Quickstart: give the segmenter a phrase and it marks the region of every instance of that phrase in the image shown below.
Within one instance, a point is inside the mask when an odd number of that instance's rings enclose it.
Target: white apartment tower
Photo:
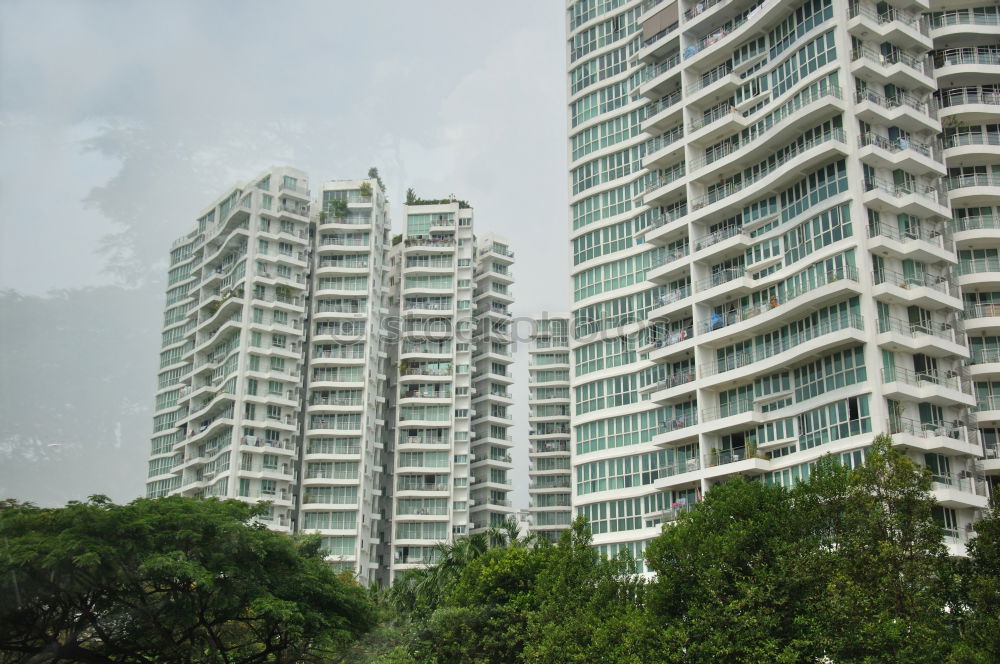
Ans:
[[[366,583],[378,577],[386,509],[383,484],[385,353],[381,345],[388,230],[384,193],[376,179],[328,183],[323,186],[321,211],[311,216],[307,175],[291,168],[275,168],[223,195],[200,215],[197,228],[174,244],[171,255],[147,494],[152,497],[174,493],[271,502],[270,512],[263,519],[269,527],[282,531],[303,530],[323,534],[323,546],[333,567],[352,571]]]
[[[174,493],[190,496],[271,500],[270,513],[263,518],[271,528],[291,532],[295,514],[300,425],[299,420],[310,252],[309,189],[305,173],[280,167],[226,193],[200,214],[196,228],[176,242],[171,250],[159,376],[146,495],[153,497]]]
[[[405,228],[392,247],[392,309],[399,333],[393,349],[396,379],[392,392],[394,424],[392,575],[437,561],[437,545],[488,528],[514,513],[510,501],[510,391],[510,294],[512,254],[504,239],[489,234],[478,242],[473,232],[473,209],[462,201],[445,200],[407,204]]]
[[[405,231],[394,239],[392,250],[393,312],[399,333],[393,357],[398,378],[392,399],[394,408],[393,525],[391,570],[393,574],[435,562],[439,553],[435,545],[467,532],[470,524],[470,461],[472,392],[473,264],[475,251],[472,224],[472,209],[455,201],[404,207]]]
[[[1000,477],[1000,305],[1000,126],[1000,7],[986,2],[934,2],[929,17],[930,34],[934,41],[933,58],[938,87],[939,116],[943,127],[942,144],[949,175],[945,181],[952,211],[954,237],[959,261],[956,270],[964,301],[964,323],[970,350],[969,371],[976,397],[975,420],[984,448],[984,469],[994,497]]]
[[[529,350],[529,397],[528,430],[530,470],[530,531],[555,543],[572,520],[571,500],[572,482],[570,459],[570,416],[571,412],[570,377],[569,317],[565,314],[548,315],[544,314],[533,317]]]
[[[582,0],[568,3],[573,311],[571,320],[574,508],[589,518],[601,551],[629,547],[637,556],[662,525],[734,473],[785,486],[806,476],[818,457],[833,453],[846,464],[858,464],[874,435],[883,431],[933,474],[937,511],[954,553],[962,554],[968,526],[988,502],[981,462],[991,399],[989,372],[999,365],[967,368],[970,350],[964,311],[990,299],[969,299],[969,285],[988,293],[1000,238],[990,206],[998,148],[990,144],[997,31],[995,10],[957,1],[930,17],[927,0],[837,2],[833,0],[648,0],[641,2]],[[971,345],[990,357],[989,328]],[[976,139],[947,129],[976,125]]]
[[[386,434],[387,353],[382,342],[385,318],[388,314],[388,254],[390,226],[383,193],[377,181],[367,180],[325,182],[320,193],[321,210],[315,216],[315,244],[311,287],[309,343],[301,497],[300,531],[323,534],[323,548],[337,568],[353,570],[362,582],[389,580],[381,571],[385,563],[389,506],[384,492],[384,445]]]
[[[494,234],[488,234],[476,240],[473,301],[475,320],[473,371],[470,514],[470,532],[481,531],[498,525],[515,514],[510,497],[513,482],[510,476],[513,466],[510,451],[513,446],[511,431],[513,396],[510,389],[514,381],[511,366],[513,361],[510,305],[514,302],[510,288],[513,282],[511,267],[515,259],[506,239]]]

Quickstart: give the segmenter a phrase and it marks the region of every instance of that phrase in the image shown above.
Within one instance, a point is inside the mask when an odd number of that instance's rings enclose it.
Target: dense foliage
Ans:
[[[407,574],[390,589],[369,593],[334,577],[320,561],[314,540],[297,540],[252,526],[253,509],[233,502],[162,499],[117,507],[98,499],[55,511],[12,505],[0,511],[0,662],[266,662],[323,661],[345,664],[668,663],[748,662],[830,664],[985,664],[1000,661],[1000,512],[995,510],[979,522],[966,559],[950,559],[933,516],[929,474],[879,436],[862,466],[849,470],[827,459],[818,464],[808,481],[789,489],[736,478],[715,488],[647,547],[646,562],[656,576],[643,577],[626,555],[607,561],[594,550],[586,521],[578,519],[556,545],[519,534],[515,523],[442,546],[439,564]]]
[[[73,503],[62,509],[46,509],[7,503],[0,512],[0,662],[189,662],[234,663],[324,661],[370,627],[373,615],[366,593],[356,584],[338,579],[323,561],[315,540],[297,540],[251,523],[259,509],[236,501],[199,501],[177,497],[138,501],[120,507],[96,496],[86,503]]]

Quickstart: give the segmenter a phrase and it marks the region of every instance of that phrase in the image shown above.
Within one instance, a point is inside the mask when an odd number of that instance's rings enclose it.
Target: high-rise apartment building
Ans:
[[[392,248],[393,313],[397,314],[398,339],[392,352],[398,375],[394,392],[393,537],[392,570],[394,574],[438,560],[438,546],[458,536],[484,530],[514,513],[510,501],[510,403],[510,315],[507,305],[513,300],[510,294],[512,253],[503,239],[490,235],[477,242],[473,229],[473,209],[461,201],[442,201],[405,206],[405,228]]]
[[[947,3],[934,2],[928,17],[931,36],[934,42],[933,60],[938,88],[939,117],[943,128],[942,145],[949,176],[945,180],[952,212],[954,237],[959,261],[955,271],[963,295],[965,331],[968,337],[970,354],[969,370],[976,398],[975,419],[984,447],[984,469],[994,497],[1000,481],[1000,395],[1000,305],[1000,180],[1000,11],[1000,6],[983,2]]]
[[[990,365],[969,370],[968,325],[983,329],[983,342],[970,341],[973,352],[989,356],[990,315],[975,323],[966,312],[989,302],[998,238],[991,196],[998,149],[988,140],[994,110],[992,70],[981,63],[996,57],[996,10],[971,3],[948,3],[949,11],[928,16],[928,2],[839,2],[828,0],[603,1],[568,2],[573,307],[571,320],[574,508],[590,519],[597,546],[608,553],[625,546],[638,555],[658,529],[719,482],[735,474],[784,485],[808,476],[812,464],[826,453],[856,465],[876,432],[891,432],[897,445],[932,471],[939,518],[954,553],[962,553],[969,526],[988,499],[980,461],[984,439],[992,442]],[[975,125],[976,140],[949,128]]]
[[[571,401],[570,397],[568,316],[564,314],[544,314],[533,317],[529,350],[529,392],[528,433],[530,468],[530,531],[555,543],[572,520],[571,507],[570,430]]]
[[[175,243],[171,251],[147,490],[149,497],[173,493],[200,497],[243,498],[249,501],[268,500],[272,505],[264,520],[275,529],[291,531],[295,516],[302,375],[306,334],[308,278],[310,267],[310,196],[305,173],[282,167],[229,191],[202,212],[195,229]]]
[[[392,245],[385,194],[378,178],[324,182],[313,205],[306,175],[292,168],[275,168],[219,197],[199,218],[197,227],[172,247],[147,490],[150,497],[174,494],[271,502],[262,520],[275,530],[318,533],[328,560],[336,570],[351,571],[363,582],[389,582],[393,573],[433,561],[437,543],[488,527],[514,513],[510,500],[510,312],[513,255],[504,239],[487,235],[476,245],[470,206],[458,201],[406,207],[406,231]]]
[[[323,549],[339,568],[354,570],[361,581],[387,581],[389,499],[386,492],[387,378],[388,357],[383,340],[388,307],[388,256],[390,227],[384,195],[376,180],[325,182],[320,193],[320,210],[314,216],[314,240],[310,294],[302,468],[299,529],[323,535]]]
[[[395,407],[393,483],[393,574],[437,561],[437,544],[469,530],[471,418],[472,405],[473,267],[475,252],[471,209],[454,201],[437,204],[405,206],[405,229],[392,248],[393,313],[398,322],[398,338],[393,356],[398,374],[393,402]]]
[[[474,277],[475,282],[473,300],[475,323],[473,362],[472,434],[471,455],[470,526],[473,532],[497,526],[516,515],[510,496],[513,486],[511,474],[513,467],[511,452],[514,443],[511,432],[513,397],[511,390],[514,379],[511,366],[513,362],[511,316],[513,274],[511,268],[515,258],[507,239],[494,234],[477,237]]]

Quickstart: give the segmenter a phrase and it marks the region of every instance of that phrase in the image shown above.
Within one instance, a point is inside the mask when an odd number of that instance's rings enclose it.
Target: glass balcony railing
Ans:
[[[964,318],[971,319],[991,317],[1000,317],[1000,302],[996,303],[984,303],[974,304],[966,303],[964,310]]]
[[[728,355],[712,364],[705,367],[703,371],[703,376],[710,376],[735,370],[772,357],[817,338],[838,331],[848,329],[863,330],[863,317],[857,314],[846,313],[828,319],[814,326],[779,339],[767,344],[753,346],[752,350],[738,352]]]
[[[924,387],[931,385],[962,392],[962,385],[958,373],[954,371],[944,371],[930,370],[918,371],[897,366],[881,370],[883,383],[900,382],[916,387]]]
[[[1000,145],[1000,132],[986,132],[984,133],[977,132],[973,133],[957,133],[944,136],[943,145],[946,148],[951,148],[972,145],[983,145],[996,146]]]
[[[961,340],[956,340],[950,324],[942,323],[918,323],[896,318],[879,318],[879,329],[880,333],[895,332],[912,337],[931,336],[948,341],[955,341],[961,344]]]
[[[1000,175],[984,173],[980,174],[975,174],[947,177],[943,179],[944,186],[949,191],[970,187],[981,187],[985,186],[996,187],[1000,187]]]
[[[958,10],[942,12],[931,17],[931,26],[934,28],[948,27],[962,25],[984,25],[993,26],[1000,25],[1000,17],[996,14],[988,14],[976,12],[970,9],[960,9]]]
[[[924,102],[913,96],[901,93],[888,97],[869,89],[857,91],[855,96],[857,103],[869,102],[890,110],[904,106],[911,108],[931,117],[936,117],[935,107],[931,104]]]
[[[973,104],[1000,105],[1000,92],[997,92],[994,87],[984,86],[970,86],[970,87],[946,89],[940,91],[940,104],[944,108],[961,105]]]
[[[1000,272],[1000,258],[996,257],[985,257],[987,258],[969,259],[960,260],[958,264],[954,269],[956,275],[964,275],[986,273]]]
[[[989,48],[966,47],[941,50],[934,53],[934,61],[935,67],[941,67],[961,65],[984,65],[993,66],[1000,65],[1000,51]]]

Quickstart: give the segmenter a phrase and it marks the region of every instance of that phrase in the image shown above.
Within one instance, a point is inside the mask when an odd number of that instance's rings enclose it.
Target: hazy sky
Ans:
[[[376,165],[388,187],[397,229],[403,192],[410,186],[425,198],[454,194],[475,206],[477,230],[507,234],[517,254],[514,315],[568,308],[567,274],[564,3],[560,0],[454,1],[410,0],[351,2],[98,1],[6,0],[0,4],[0,290],[0,495],[52,505],[102,492],[122,502],[143,492],[167,256],[170,241],[190,229],[199,210],[226,188],[272,165],[292,165],[308,172],[313,181],[363,176]],[[519,355],[520,400],[514,416],[526,422],[526,356]],[[522,425],[514,434],[525,459],[526,431]],[[514,477],[522,503],[526,472]]]

